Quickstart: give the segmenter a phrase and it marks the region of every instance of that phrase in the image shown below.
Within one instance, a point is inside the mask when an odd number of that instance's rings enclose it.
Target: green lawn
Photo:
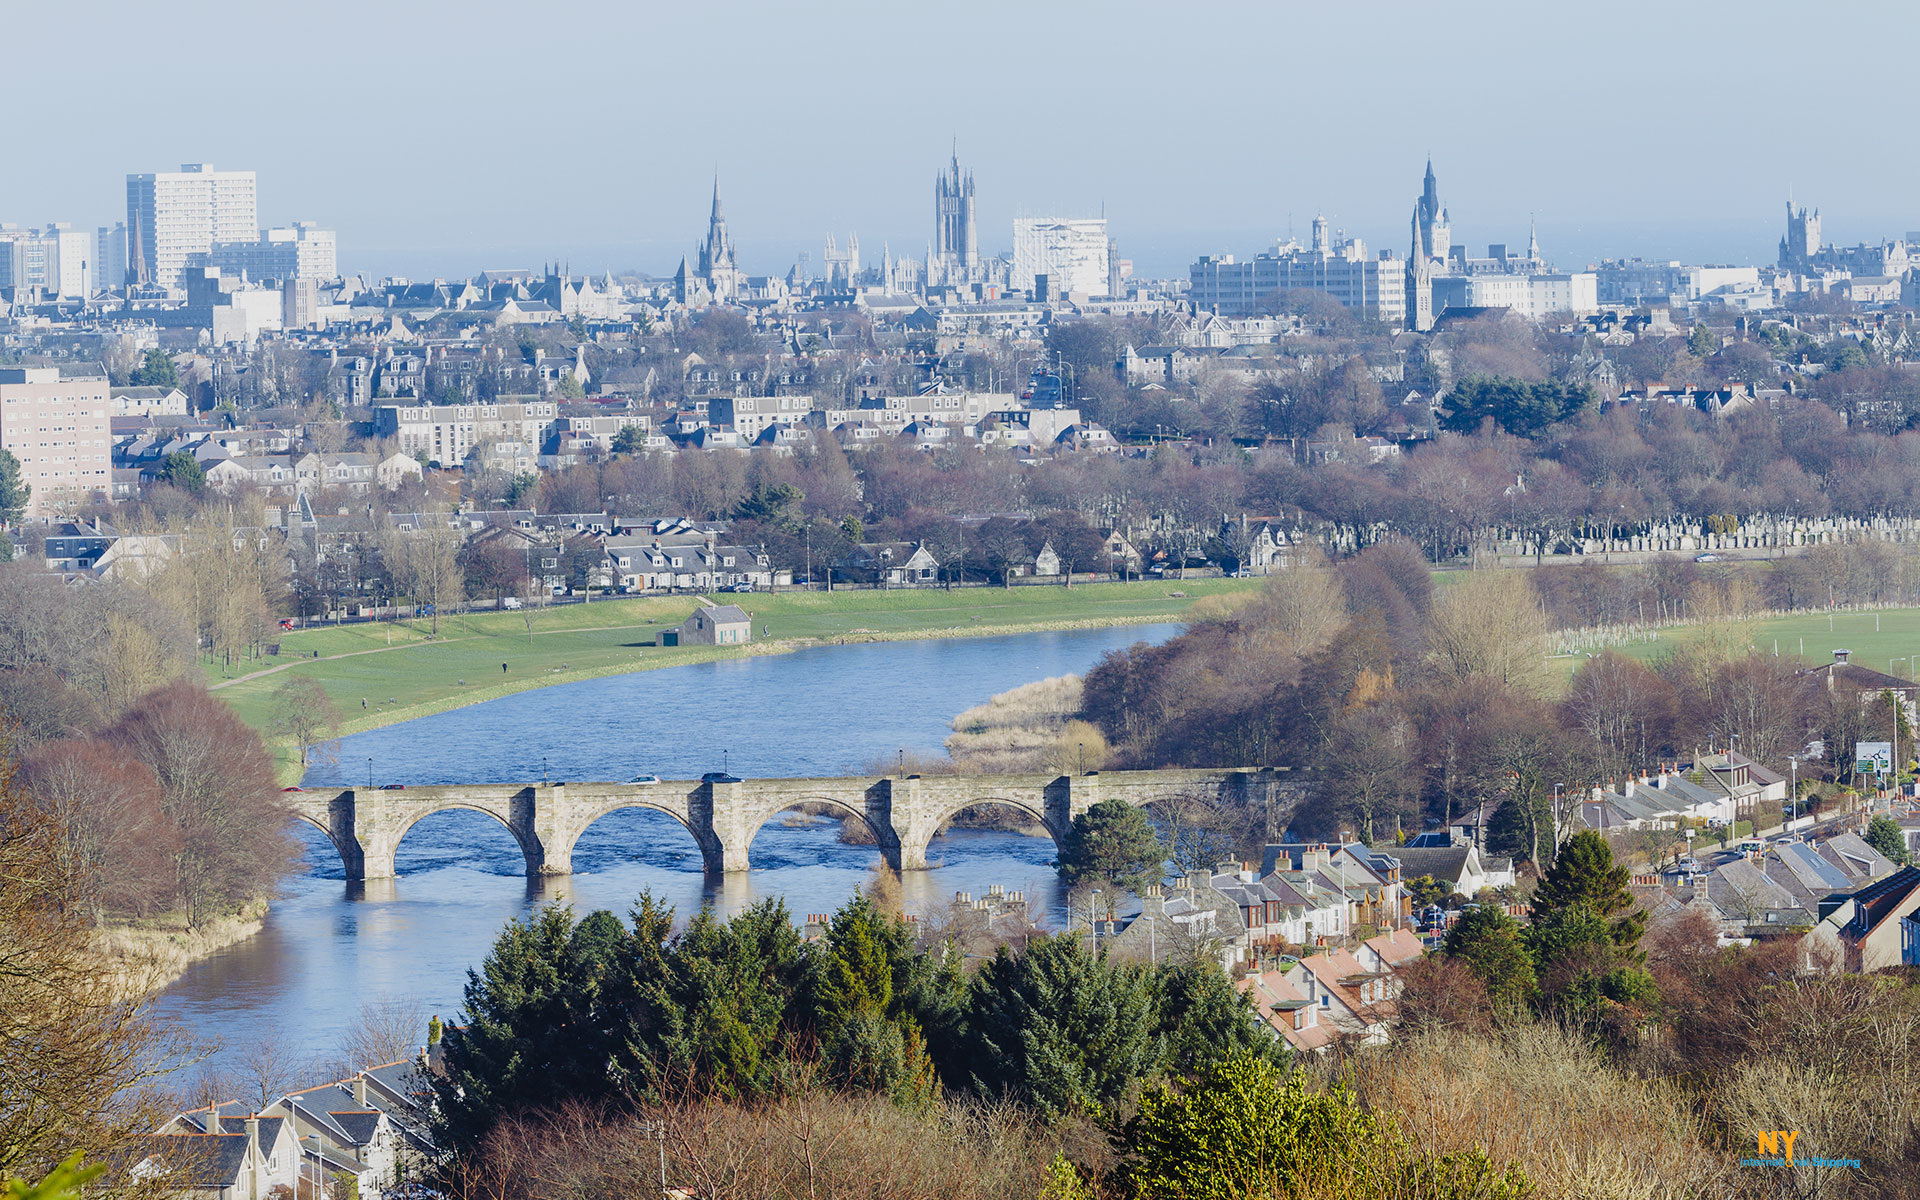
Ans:
[[[680,622],[696,607],[693,597],[614,599],[542,610],[527,614],[506,612],[441,617],[439,637],[431,638],[429,620],[316,628],[283,633],[279,654],[262,663],[207,667],[210,684],[254,727],[267,731],[273,720],[273,691],[292,676],[317,679],[344,714],[349,733],[542,686],[603,675],[842,641],[871,641],[1179,620],[1203,597],[1255,590],[1260,581],[1213,579],[990,589],[757,593],[713,598],[738,604],[754,618],[754,645],[738,648],[655,648],[657,632]]]
[[[1920,608],[1901,608],[1870,611],[1841,611],[1830,614],[1805,614],[1756,621],[1751,646],[1764,653],[1775,653],[1816,665],[1831,661],[1834,649],[1850,649],[1852,663],[1905,678],[1912,678],[1919,663],[1914,661],[1920,654]],[[1652,641],[1620,647],[1622,653],[1645,660],[1657,658],[1691,635],[1688,626],[1663,631]]]

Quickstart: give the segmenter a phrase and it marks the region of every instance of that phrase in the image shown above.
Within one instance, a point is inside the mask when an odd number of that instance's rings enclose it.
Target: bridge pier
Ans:
[[[704,783],[689,798],[689,825],[702,852],[705,870],[710,876],[749,870],[749,848],[759,825],[759,821],[751,821],[742,800],[742,783]]]

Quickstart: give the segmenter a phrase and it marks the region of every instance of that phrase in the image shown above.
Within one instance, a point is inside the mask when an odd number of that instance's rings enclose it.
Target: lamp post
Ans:
[[[370,755],[367,760],[368,772],[368,787],[370,791],[373,787],[373,760]]]

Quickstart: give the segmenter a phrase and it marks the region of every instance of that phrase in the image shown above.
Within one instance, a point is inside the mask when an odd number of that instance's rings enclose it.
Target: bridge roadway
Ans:
[[[530,876],[568,875],[576,841],[596,820],[617,809],[644,808],[670,814],[687,828],[701,849],[706,870],[714,874],[748,870],[748,847],[765,821],[800,804],[819,804],[865,822],[887,864],[899,870],[925,869],[927,845],[944,822],[973,804],[1011,807],[1041,822],[1058,846],[1077,816],[1102,799],[1117,797],[1134,806],[1195,793],[1250,800],[1275,783],[1274,771],[1169,769],[1060,775],[986,775],[777,778],[714,783],[666,781],[645,785],[597,782],[407,786],[403,789],[315,789],[286,796],[295,815],[327,833],[352,880],[392,878],[397,847],[409,828],[424,817],[451,809],[469,809],[491,815],[511,832],[522,850]]]

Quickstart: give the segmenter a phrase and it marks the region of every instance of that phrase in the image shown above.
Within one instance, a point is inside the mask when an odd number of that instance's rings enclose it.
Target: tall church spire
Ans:
[[[710,217],[710,224],[718,224],[723,222],[724,218],[718,185],[717,171],[714,177],[713,192]]]

